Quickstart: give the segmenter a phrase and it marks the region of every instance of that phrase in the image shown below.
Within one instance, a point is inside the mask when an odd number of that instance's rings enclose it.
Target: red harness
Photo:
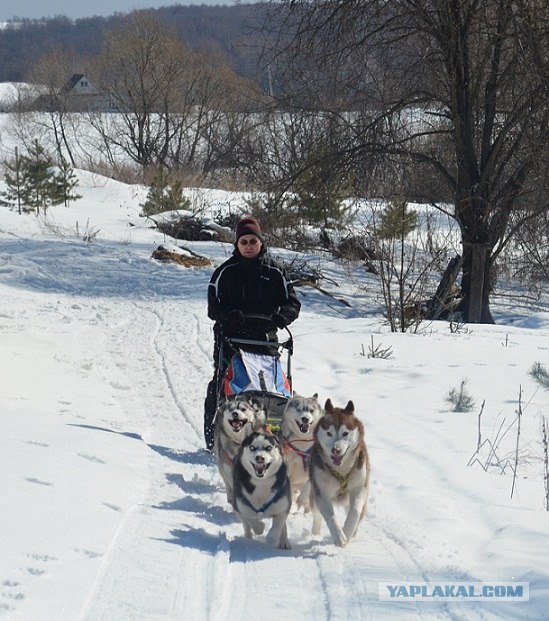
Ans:
[[[310,456],[312,449],[313,440],[298,440],[298,442],[305,442],[310,443],[311,446],[306,450],[302,450],[294,446],[291,441],[284,438],[282,440],[282,452],[286,455],[293,451],[299,455],[302,458],[304,469]]]

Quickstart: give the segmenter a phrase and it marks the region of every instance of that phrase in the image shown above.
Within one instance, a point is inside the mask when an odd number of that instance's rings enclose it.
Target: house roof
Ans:
[[[73,74],[69,80],[65,83],[61,89],[60,93],[67,93],[71,91],[78,82],[82,79],[86,77],[84,74],[77,73],[79,74]]]

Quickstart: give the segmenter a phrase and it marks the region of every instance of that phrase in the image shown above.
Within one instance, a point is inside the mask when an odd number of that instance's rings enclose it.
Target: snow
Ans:
[[[545,511],[540,422],[549,411],[549,397],[528,374],[534,362],[549,363],[549,308],[527,312],[494,304],[499,325],[450,327],[446,322],[426,323],[418,333],[392,334],[377,309],[374,277],[318,257],[327,272],[346,284],[333,292],[354,304],[351,309],[309,288],[298,289],[304,309],[292,328],[295,340],[294,388],[304,396],[317,392],[342,407],[351,398],[365,426],[373,471],[369,509],[356,538],[342,549],[333,546],[325,526],[320,537],[311,537],[311,517],[293,512],[288,522],[292,551],[271,550],[263,537],[246,541],[241,525],[227,503],[214,458],[203,450],[202,403],[212,371],[212,325],[205,313],[207,285],[212,269],[231,253],[231,245],[208,242],[185,243],[191,250],[213,259],[212,267],[191,269],[155,261],[150,255],[159,244],[173,244],[138,215],[147,190],[78,171],[80,200],[69,206],[51,207],[46,219],[0,208],[0,533],[0,620],[113,621],[237,621],[252,618],[326,621],[380,619],[549,619],[549,512]],[[411,582],[529,582],[529,600],[380,601],[379,584]],[[485,454],[468,466],[477,446],[479,413],[482,403],[481,439],[494,439],[500,424],[511,425],[521,405],[520,461],[515,493],[511,499],[512,472],[481,467]],[[464,380],[476,406],[468,413],[453,412],[445,397]],[[202,192],[213,213],[239,201],[233,193]],[[512,427],[497,449],[500,461],[514,462],[517,427]],[[367,357],[371,347],[390,350],[390,357]]]

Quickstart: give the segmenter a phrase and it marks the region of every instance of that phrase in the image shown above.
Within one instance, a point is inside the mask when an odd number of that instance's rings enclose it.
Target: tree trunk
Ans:
[[[491,270],[492,266],[491,253],[491,248],[481,243],[471,243],[464,240],[463,245],[462,283],[461,287],[463,296],[459,308],[466,323],[484,323],[491,324],[495,323],[491,314],[489,298],[492,278]]]

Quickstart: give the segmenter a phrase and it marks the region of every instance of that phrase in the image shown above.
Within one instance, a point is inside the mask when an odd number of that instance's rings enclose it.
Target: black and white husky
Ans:
[[[288,538],[286,522],[291,506],[291,497],[290,484],[278,439],[269,432],[263,430],[254,432],[245,438],[234,460],[233,469],[233,507],[242,522],[245,536],[251,540],[254,533],[259,536],[265,531],[264,519],[272,518],[272,526],[266,536],[267,544],[283,549],[290,549],[290,543]]]
[[[309,461],[314,439],[314,432],[319,420],[323,414],[323,410],[318,400],[318,395],[316,392],[311,398],[295,394],[288,400],[283,413],[281,422],[280,435],[283,451],[288,470],[288,474],[291,485],[293,502],[306,511],[309,511]]]
[[[364,429],[360,420],[355,416],[353,402],[349,401],[344,409],[334,407],[330,399],[325,403],[324,414],[316,427],[310,466],[311,494],[310,499],[314,514],[312,532],[314,536],[320,534],[321,524],[321,515],[327,525],[336,546],[344,547],[355,534],[359,524],[366,511],[370,469],[368,455],[364,438]],[[342,529],[335,519],[335,503],[342,503],[347,511]]]
[[[216,413],[214,432],[214,453],[216,457],[219,471],[224,483],[229,504],[233,503],[233,462],[236,454],[243,440],[255,429],[264,425],[266,420],[266,412],[259,402],[244,395],[240,395],[225,401],[220,404]]]

